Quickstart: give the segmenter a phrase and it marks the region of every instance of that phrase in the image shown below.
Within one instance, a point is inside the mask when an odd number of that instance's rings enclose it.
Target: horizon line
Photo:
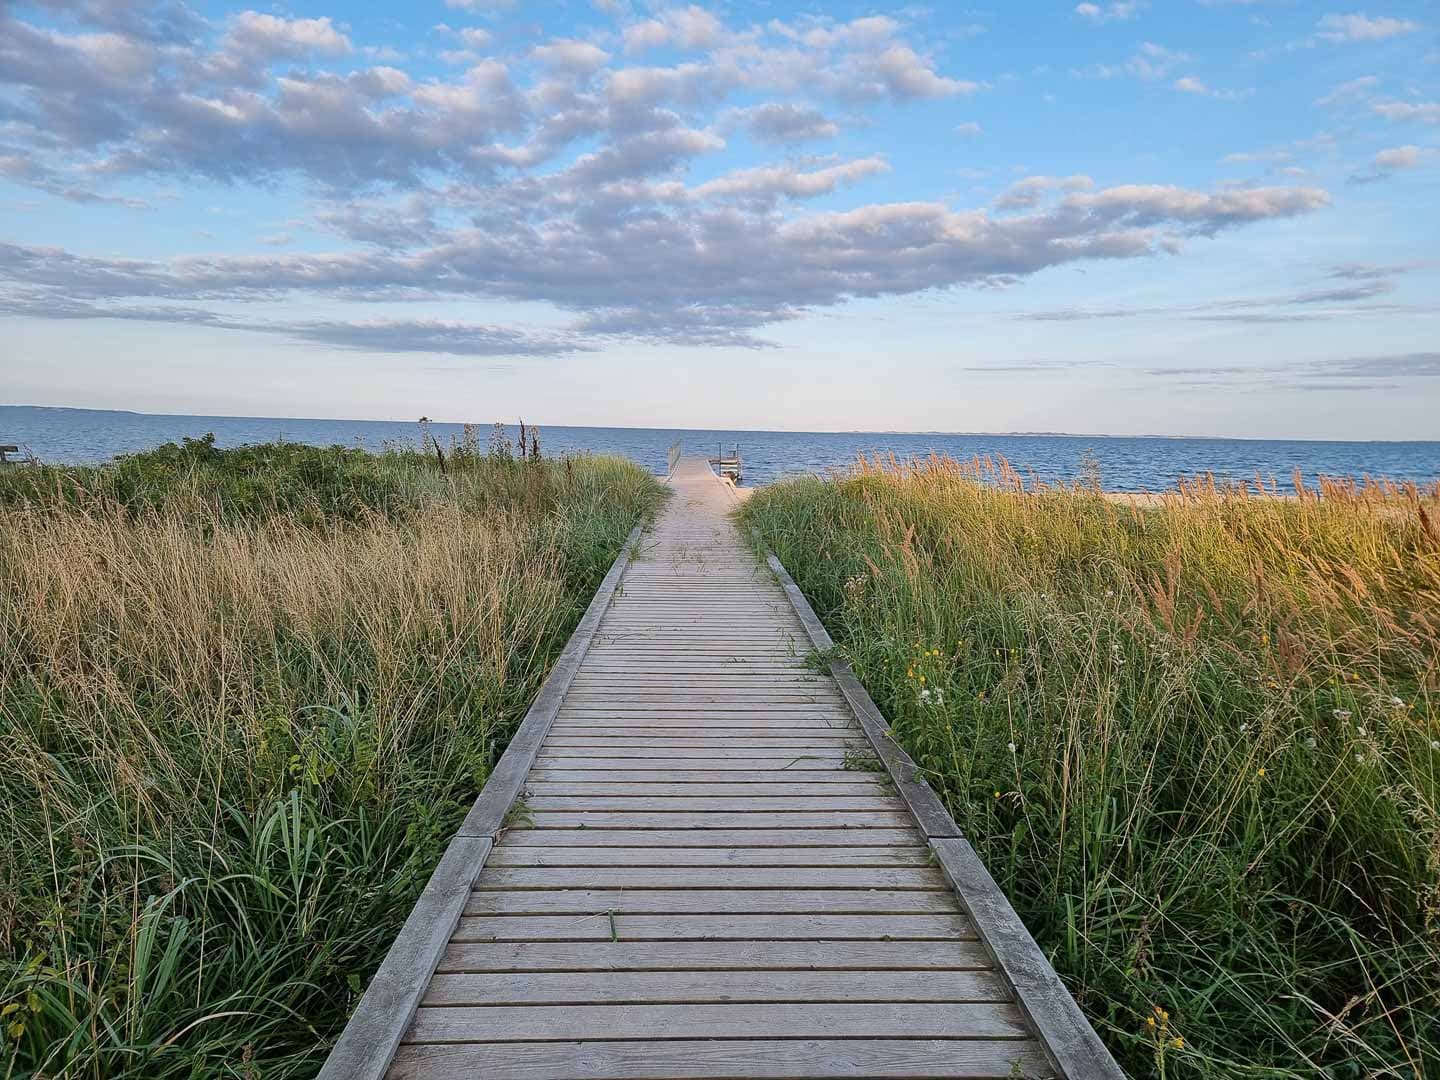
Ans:
[[[1277,437],[1158,433],[1128,434],[1040,430],[1034,431],[950,431],[938,429],[859,429],[755,428],[714,428],[620,424],[526,423],[528,427],[604,430],[698,432],[731,432],[761,434],[944,436],[955,437],[1050,437],[1085,439],[1144,439],[1190,441],[1269,442],[1379,444],[1440,444],[1440,439],[1328,439],[1312,437]],[[205,419],[286,421],[333,423],[339,422],[405,424],[430,423],[451,426],[493,427],[498,421],[489,422],[446,420],[424,417],[411,420],[364,417],[268,416],[249,414],[148,412],[143,410],[18,403],[0,403],[0,408],[107,413],[136,416]],[[517,427],[524,421],[504,422],[506,427]]]

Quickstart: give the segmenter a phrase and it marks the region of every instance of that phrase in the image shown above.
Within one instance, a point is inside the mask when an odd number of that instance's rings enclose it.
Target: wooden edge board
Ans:
[[[644,522],[633,529],[539,691],[527,714],[444,854],[318,1074],[317,1080],[383,1080],[454,931],[504,820],[520,791],[531,765],[590,644],[645,528]]]
[[[452,840],[318,1074],[317,1080],[382,1080],[457,926],[493,842],[490,838],[457,837]]]
[[[969,842],[962,838],[934,838],[929,844],[979,937],[1014,990],[1018,1004],[1034,1026],[1056,1066],[1068,1080],[1126,1080],[1123,1073]]]
[[[889,734],[887,722],[848,665],[842,661],[830,659],[829,670],[874,751],[886,768],[897,789],[926,838],[962,836],[960,830],[934,792],[919,778],[917,765]],[[792,605],[815,649],[822,652],[833,651],[834,643],[799,588],[775,555],[766,548],[765,552],[768,564]]]
[[[1037,1032],[1053,1067],[1067,1080],[1126,1080],[1123,1073],[1009,902],[934,792],[918,778],[915,763],[890,735],[882,714],[848,664],[832,657],[828,667],[869,740],[934,853],[981,940],[1015,992],[1017,1002]],[[752,534],[816,650],[829,653],[835,644],[808,601],[779,559],[752,529]]]

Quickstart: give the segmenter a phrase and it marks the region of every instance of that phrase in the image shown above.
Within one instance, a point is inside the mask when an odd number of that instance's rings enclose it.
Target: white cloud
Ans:
[[[1433,150],[1412,144],[1378,151],[1372,160],[1375,167],[1389,171],[1418,167],[1422,158],[1431,154]]]
[[[1178,65],[1191,62],[1194,58],[1186,53],[1170,49],[1157,43],[1146,41],[1123,64],[1117,65],[1102,64],[1088,70],[1073,72],[1077,75],[1106,79],[1110,79],[1128,75],[1146,81],[1157,81],[1168,77]]]
[[[552,70],[576,74],[590,74],[603,68],[610,60],[610,54],[591,43],[572,39],[560,39],[532,49],[531,57]]]
[[[1379,41],[1420,30],[1420,25],[1410,20],[1391,17],[1371,17],[1362,12],[1349,14],[1329,14],[1322,16],[1318,23],[1320,39],[1337,43],[1347,43]]]
[[[1315,100],[1314,104],[1321,107],[1331,107],[1366,98],[1380,83],[1379,76],[1367,75],[1345,81],[1336,85],[1325,95]]]
[[[970,138],[976,137],[982,134],[982,125],[976,121],[966,121],[955,126],[954,131],[963,137]]]
[[[1039,205],[1049,193],[1057,191],[1075,192],[1089,190],[1095,186],[1091,177],[1081,174],[1077,174],[1065,177],[1057,177],[1040,175],[1027,177],[1014,183],[994,201],[996,209],[1030,209]]]
[[[819,110],[809,106],[785,103],[770,103],[736,111],[736,115],[745,123],[751,135],[762,142],[784,144],[830,138],[839,134],[840,126]]]
[[[871,157],[805,173],[792,165],[766,166],[736,171],[699,185],[693,192],[694,197],[702,199],[728,199],[737,198],[770,202],[780,197],[805,198],[831,193],[843,184],[854,183],[866,177],[889,171],[889,166],[881,157]]]
[[[1388,120],[1398,122],[1415,122],[1429,124],[1440,124],[1440,103],[1422,103],[1384,102],[1372,105],[1373,111]]]
[[[1075,14],[1093,23],[1128,20],[1134,18],[1144,5],[1138,0],[1114,0],[1102,6],[1089,2],[1079,3],[1074,9]]]
[[[711,49],[722,43],[726,34],[724,24],[712,13],[696,5],[666,11],[655,18],[626,27],[622,34],[626,51],[633,54],[664,47],[673,47],[685,50]]]
[[[1252,95],[1253,91],[1249,90],[1240,91],[1228,89],[1214,89],[1196,76],[1185,76],[1176,80],[1173,84],[1173,88],[1180,92],[1194,95],[1203,96],[1225,101],[1236,101]]]
[[[311,53],[338,55],[350,52],[353,48],[350,39],[334,27],[330,18],[289,19],[247,10],[232,17],[227,30],[227,46],[233,49],[262,59],[295,58]]]

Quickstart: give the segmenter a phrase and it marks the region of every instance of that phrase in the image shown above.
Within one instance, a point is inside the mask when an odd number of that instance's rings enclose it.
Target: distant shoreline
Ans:
[[[561,424],[536,421],[533,425],[541,429],[604,429],[624,431],[646,431],[661,430],[687,433],[719,431],[738,434],[848,436],[872,435],[885,436],[961,438],[1058,438],[1084,440],[1137,440],[1312,443],[1321,444],[1440,444],[1440,439],[1324,439],[1309,437],[1296,437],[1145,433],[1139,434],[1051,431],[990,431],[882,429],[717,428],[660,425],[600,424]],[[249,414],[148,412],[139,410],[90,408],[86,407],[5,403],[0,408],[174,419],[212,419],[234,421],[287,421],[317,423],[415,424],[420,418],[266,416]],[[497,421],[444,420],[429,418],[429,424],[447,427],[470,425],[487,428]],[[507,428],[516,426],[518,419],[506,422]]]

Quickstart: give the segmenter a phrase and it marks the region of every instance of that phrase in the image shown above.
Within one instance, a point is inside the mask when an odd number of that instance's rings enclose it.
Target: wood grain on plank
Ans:
[[[398,1052],[391,1080],[454,1080],[458,1077],[505,1077],[509,1080],[891,1080],[987,1080],[1050,1075],[1047,1062],[1034,1041],[989,1040],[847,1039],[834,1040],[764,1039],[632,1042],[608,1041],[406,1045]]]

